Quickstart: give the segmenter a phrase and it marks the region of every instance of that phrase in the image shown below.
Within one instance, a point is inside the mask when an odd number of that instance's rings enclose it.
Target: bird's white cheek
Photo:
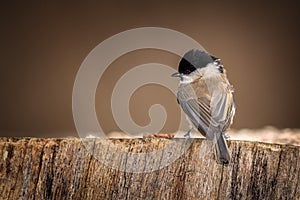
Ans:
[[[184,76],[183,76],[181,81],[180,79],[180,83],[182,84],[185,84],[193,82],[193,78],[188,76]]]
[[[202,73],[204,78],[211,78],[215,77],[220,76],[220,72],[218,70],[215,65],[211,64],[208,65],[208,66],[202,69],[200,70],[202,70],[201,73]]]

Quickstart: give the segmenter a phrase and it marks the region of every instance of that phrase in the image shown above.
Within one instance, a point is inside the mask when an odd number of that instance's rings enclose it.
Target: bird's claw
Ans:
[[[191,138],[191,134],[189,133],[191,133],[191,129],[186,133],[184,135],[185,140],[186,139],[190,139]]]
[[[230,139],[230,135],[226,133],[224,135],[225,140],[226,139]]]

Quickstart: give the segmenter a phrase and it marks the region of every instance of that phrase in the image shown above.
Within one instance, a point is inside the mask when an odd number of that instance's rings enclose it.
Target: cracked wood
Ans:
[[[108,140],[125,151],[125,156],[114,155],[110,148],[102,146],[101,139],[85,139],[92,154],[88,152],[80,139],[73,138],[68,139],[14,138],[0,138],[0,199],[127,199],[300,199],[299,189],[300,165],[300,147],[289,145],[283,145],[254,142],[234,141],[228,141],[228,145],[231,152],[232,160],[228,166],[223,166],[216,163],[211,152],[201,156],[200,150],[206,142],[201,139],[194,139],[190,147],[172,164],[154,172],[138,173],[127,173],[108,167],[91,155],[95,154],[114,159],[121,164],[129,165],[126,152],[146,153],[162,148],[173,140],[155,138],[147,139],[114,139]]]

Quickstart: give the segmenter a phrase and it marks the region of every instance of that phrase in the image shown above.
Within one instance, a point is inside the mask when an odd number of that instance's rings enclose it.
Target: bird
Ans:
[[[172,74],[172,77],[180,77],[177,94],[177,101],[186,115],[192,127],[185,135],[186,138],[190,138],[190,133],[192,129],[196,129],[209,140],[213,142],[213,147],[217,163],[228,165],[230,161],[230,155],[224,135],[233,122],[233,118],[235,114],[235,105],[233,97],[233,87],[229,82],[224,67],[221,62],[221,59],[209,54],[205,50],[193,49],[184,54],[179,63],[178,68],[178,72]]]

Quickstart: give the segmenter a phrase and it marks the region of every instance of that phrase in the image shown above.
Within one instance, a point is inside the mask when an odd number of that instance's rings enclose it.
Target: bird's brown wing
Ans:
[[[178,101],[184,111],[190,120],[193,124],[199,131],[202,135],[206,136],[209,134],[211,126],[220,126],[222,132],[228,128],[231,123],[234,112],[234,105],[231,92],[225,88],[221,89],[224,91],[219,91],[211,95],[206,85],[205,81],[200,79],[190,84],[181,84],[178,91],[177,96]],[[215,102],[212,105],[211,101]]]
[[[194,90],[191,84],[181,84],[179,87],[178,91],[177,96],[178,101],[182,108],[182,109],[188,117],[192,123],[199,131],[202,135],[206,136],[207,133],[209,129],[211,123],[210,104],[210,96],[208,95],[204,95],[205,93],[204,92],[198,97],[196,93],[200,93],[197,90],[198,87]]]

